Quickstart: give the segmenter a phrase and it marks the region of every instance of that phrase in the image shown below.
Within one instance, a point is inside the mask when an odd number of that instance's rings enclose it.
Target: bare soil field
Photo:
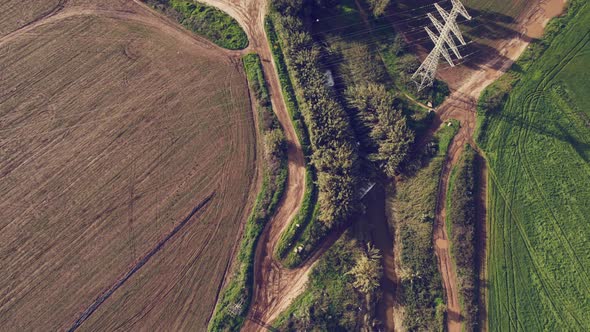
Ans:
[[[3,330],[64,330],[78,327],[85,330],[144,329],[205,330],[246,215],[252,204],[256,154],[253,116],[241,64],[231,54],[189,34],[130,1],[71,1],[58,8],[45,2],[33,6],[11,0],[0,5],[0,73],[0,281],[0,324]]]
[[[3,36],[42,18],[59,9],[62,1],[58,0],[38,1],[5,0],[0,3],[0,11],[2,19],[0,22],[0,36]]]

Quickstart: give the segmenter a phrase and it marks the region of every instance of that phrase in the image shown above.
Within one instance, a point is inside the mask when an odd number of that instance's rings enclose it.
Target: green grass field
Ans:
[[[590,68],[590,5],[583,1],[572,1],[567,17],[551,22],[549,38],[545,42],[547,49],[539,56],[523,56],[527,63],[518,62],[506,77],[516,82],[505,103],[497,111],[487,110],[484,126],[479,137],[479,143],[485,152],[489,163],[489,267],[489,325],[491,330],[500,331],[522,330],[533,331],[590,331],[590,256],[588,241],[590,234],[590,110]]]

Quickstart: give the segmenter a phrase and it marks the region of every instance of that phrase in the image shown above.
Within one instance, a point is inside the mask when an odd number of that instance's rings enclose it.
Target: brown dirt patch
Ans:
[[[82,328],[91,330],[142,329],[205,330],[242,223],[251,205],[250,191],[255,174],[255,138],[253,118],[241,65],[223,51],[187,34],[129,2],[114,1],[112,8],[106,0],[88,7],[79,0],[45,19],[23,26],[0,38],[0,45],[9,47],[10,52],[0,53],[2,75],[0,82],[0,175],[0,261],[3,268],[0,274],[0,325],[9,330],[67,330],[89,305],[133,268],[210,194],[216,195],[174,235],[83,324]]]

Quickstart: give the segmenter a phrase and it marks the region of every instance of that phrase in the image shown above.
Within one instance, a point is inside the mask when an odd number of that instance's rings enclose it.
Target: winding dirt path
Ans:
[[[240,51],[226,51],[237,57],[249,52],[257,52],[261,59],[264,73],[268,86],[273,108],[285,132],[288,149],[288,176],[286,190],[278,209],[273,217],[265,227],[257,245],[255,256],[253,298],[248,317],[243,328],[244,331],[255,331],[263,329],[273,320],[303,291],[308,278],[308,274],[317,257],[325,248],[300,268],[291,270],[285,268],[273,258],[273,254],[280,235],[285,230],[289,223],[301,206],[305,188],[305,159],[282,95],[280,83],[264,27],[267,4],[265,0],[200,0],[205,3],[223,10],[238,21],[248,35],[250,44],[246,50]],[[145,8],[150,8],[138,0],[133,0]]]
[[[498,51],[501,56],[492,58],[485,63],[479,65],[477,69],[464,68],[459,72],[447,71],[442,74],[440,78],[450,83],[452,93],[447,99],[436,111],[439,124],[452,119],[458,119],[462,125],[450,146],[446,161],[442,169],[437,198],[437,203],[433,240],[446,296],[448,331],[462,331],[462,320],[456,267],[451,257],[449,242],[445,221],[446,213],[445,204],[451,170],[458,163],[466,143],[478,148],[473,139],[476,122],[476,112],[477,100],[484,89],[506,72],[527,47],[532,37],[540,37],[539,27],[543,28],[551,18],[562,13],[566,0],[542,0],[537,2],[527,14],[523,15],[518,30],[520,35],[501,44]],[[480,257],[486,257],[485,244],[478,247],[485,252],[479,253]],[[483,178],[485,188],[487,179]]]
[[[301,206],[305,188],[305,161],[303,153],[284,101],[279,80],[264,27],[264,19],[266,14],[267,4],[265,0],[202,0],[203,2],[221,9],[236,19],[248,34],[250,44],[247,50],[257,52],[261,58],[266,80],[268,84],[273,108],[285,132],[288,146],[288,178],[287,187],[281,203],[275,215],[264,229],[257,246],[255,256],[253,298],[248,317],[242,331],[255,331],[267,328],[268,324],[273,320],[303,291],[308,278],[308,273],[319,255],[330,244],[329,240],[315,255],[299,268],[295,269],[287,269],[274,259],[273,254],[281,233],[285,230],[289,223]]]

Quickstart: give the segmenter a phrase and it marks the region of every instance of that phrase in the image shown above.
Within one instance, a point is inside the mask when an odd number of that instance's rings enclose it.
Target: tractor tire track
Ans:
[[[128,280],[137,272],[155,255],[165,246],[167,242],[171,239],[188,224],[191,219],[204,207],[208,204],[215,195],[215,192],[213,192],[196,206],[185,218],[154,247],[127,272],[122,278],[117,281],[97,298],[87,309],[83,311],[79,317],[68,330],[70,332],[76,331],[94,312]]]

